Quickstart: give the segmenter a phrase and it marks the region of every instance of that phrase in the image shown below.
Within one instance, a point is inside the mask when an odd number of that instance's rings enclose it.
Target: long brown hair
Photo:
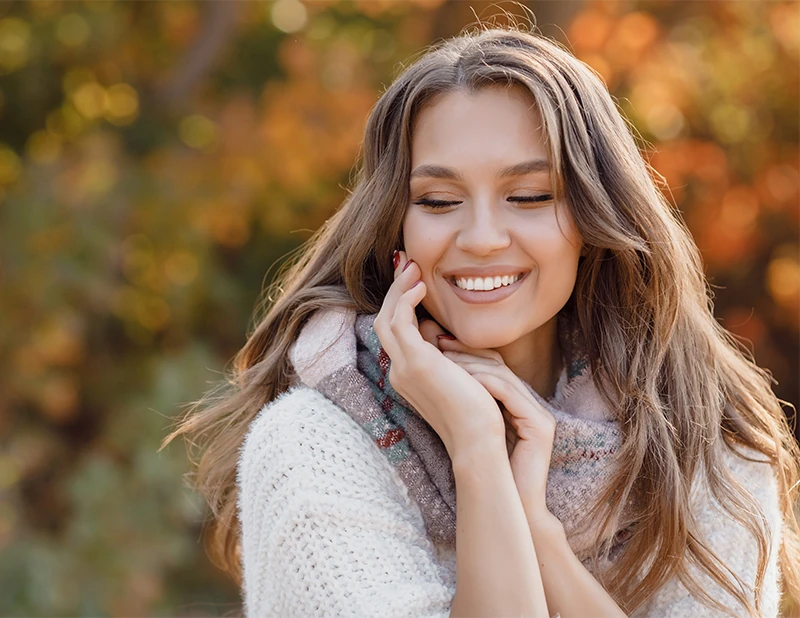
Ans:
[[[295,253],[266,292],[256,327],[235,359],[232,376],[192,405],[163,444],[182,434],[190,442],[196,487],[207,497],[213,515],[212,558],[241,583],[236,474],[239,450],[251,422],[261,409],[289,387],[292,374],[287,352],[307,318],[320,307],[339,306],[376,314],[392,281],[391,251],[403,246],[402,221],[408,200],[412,127],[418,111],[444,93],[518,84],[530,91],[542,116],[557,198],[566,202],[589,249],[580,264],[573,296],[599,390],[618,405],[625,439],[619,457],[626,462],[597,503],[611,504],[602,515],[610,526],[621,519],[623,506],[631,495],[649,495],[648,504],[637,507],[635,532],[602,581],[623,609],[632,612],[669,578],[678,576],[701,601],[725,611],[690,574],[689,565],[700,568],[755,616],[758,611],[742,591],[740,579],[725,568],[699,535],[691,517],[689,491],[696,472],[706,474],[712,494],[757,538],[759,550],[756,592],[765,577],[769,539],[758,503],[729,473],[722,459],[725,450],[737,445],[760,451],[776,470],[785,525],[779,556],[785,593],[800,593],[800,536],[793,508],[800,454],[780,400],[771,391],[772,374],[758,367],[749,351],[716,322],[700,255],[685,225],[658,188],[661,179],[642,157],[634,136],[598,75],[558,44],[515,24],[501,27],[477,26],[430,47],[390,85],[370,113],[352,189],[337,212]]]

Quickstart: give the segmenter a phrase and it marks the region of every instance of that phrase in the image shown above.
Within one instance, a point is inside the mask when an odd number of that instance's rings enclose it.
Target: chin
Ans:
[[[430,312],[426,307],[426,313],[448,332],[454,336],[463,344],[476,349],[488,349],[502,347],[514,342],[524,334],[526,325],[511,323],[507,320],[499,321],[486,315],[482,317],[462,315],[456,318],[451,315],[449,319],[437,317],[438,311]]]
[[[503,347],[512,342],[512,341],[506,338],[501,339],[493,338],[486,338],[484,337],[476,339],[472,338],[465,339],[456,335],[458,341],[469,347],[481,350],[490,349],[495,349]]]
[[[472,329],[461,328],[450,332],[463,344],[476,349],[487,349],[503,347],[513,342],[517,339],[511,334],[507,328],[502,328],[500,332],[485,331],[481,332],[476,332]]]

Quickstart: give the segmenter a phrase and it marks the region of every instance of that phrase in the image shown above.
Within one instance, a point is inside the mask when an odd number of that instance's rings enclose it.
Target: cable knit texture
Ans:
[[[455,589],[456,546],[430,533],[419,504],[399,471],[372,437],[350,413],[308,384],[297,383],[264,407],[252,423],[241,449],[237,477],[242,534],[243,598],[246,617],[367,616],[398,617],[448,616]],[[709,496],[700,478],[693,494],[694,511],[702,535],[725,564],[753,587],[758,549],[749,532],[729,517]],[[772,532],[772,545],[762,598],[763,617],[777,617],[780,596],[777,557],[782,523],[775,477],[769,464],[749,462],[730,453],[726,460],[735,476],[758,500]],[[692,598],[677,578],[664,585],[632,618],[709,617],[719,615]],[[699,576],[711,596],[735,608],[735,603],[707,578]],[[330,366],[316,365],[320,381],[330,374]],[[563,374],[554,401],[563,400]]]

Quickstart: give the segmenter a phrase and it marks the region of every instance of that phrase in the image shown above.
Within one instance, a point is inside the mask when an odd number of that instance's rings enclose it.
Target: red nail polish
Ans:
[[[422,282],[422,279],[420,279],[414,283],[411,287],[412,288],[416,287],[418,284]]]
[[[437,335],[437,339],[442,339],[453,340],[457,339],[455,337],[450,335],[444,334],[439,334],[441,335]]]
[[[403,272],[414,262],[413,259],[411,259],[404,265]]]
[[[394,270],[398,267],[400,259],[399,252],[398,250],[394,250],[392,258]]]

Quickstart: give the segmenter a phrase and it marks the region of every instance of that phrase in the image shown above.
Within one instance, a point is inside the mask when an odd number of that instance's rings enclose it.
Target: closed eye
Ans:
[[[416,205],[420,205],[432,208],[444,208],[451,205],[456,205],[462,202],[454,201],[431,200],[429,199],[422,198],[412,203]]]
[[[514,196],[507,198],[508,201],[524,203],[539,203],[548,202],[553,200],[553,194],[541,194],[543,195],[531,196]],[[458,201],[431,200],[431,199],[422,198],[412,202],[415,205],[422,205],[433,209],[444,208],[462,203]]]
[[[553,200],[553,194],[543,194],[542,195],[532,196],[513,196],[508,198],[509,201],[526,202],[547,202]]]

